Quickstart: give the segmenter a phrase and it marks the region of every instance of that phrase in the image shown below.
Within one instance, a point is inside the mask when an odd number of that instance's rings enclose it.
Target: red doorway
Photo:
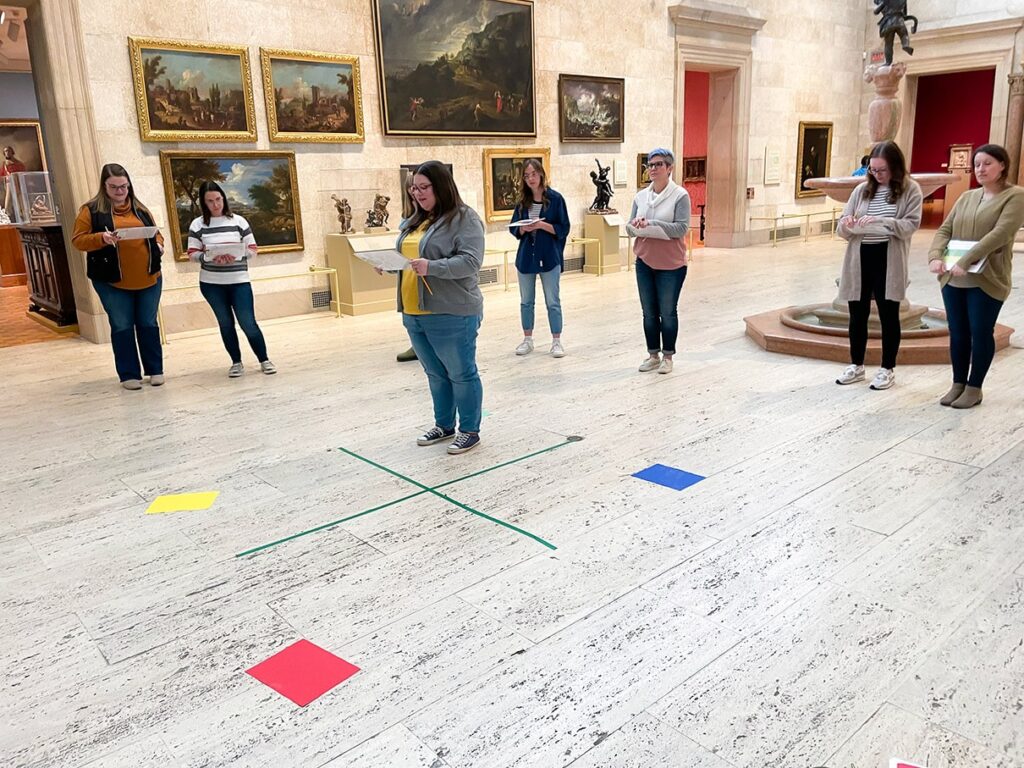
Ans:
[[[699,223],[701,212],[707,201],[707,161],[709,117],[710,78],[708,72],[688,70],[685,72],[682,158],[677,158],[681,182],[689,193],[692,209],[692,228],[694,232],[692,242],[695,247],[703,245],[699,229]]]
[[[974,148],[989,141],[995,80],[995,69],[985,69],[923,76],[918,77],[911,165],[910,172],[932,172],[944,170],[949,159],[949,147],[954,144],[969,144]],[[926,228],[935,228],[941,224],[946,189],[937,191],[925,201],[922,226]],[[977,186],[972,177],[972,186]]]

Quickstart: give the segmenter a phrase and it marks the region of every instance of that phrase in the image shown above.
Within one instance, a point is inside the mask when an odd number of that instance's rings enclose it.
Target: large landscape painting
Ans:
[[[385,133],[393,135],[453,135],[536,136],[533,23],[533,4],[524,0],[374,0],[378,68]]]
[[[175,256],[179,260],[184,260],[188,229],[193,219],[201,214],[198,194],[201,184],[208,180],[217,182],[224,190],[232,212],[246,217],[261,252],[295,251],[303,249],[303,241],[294,153],[242,151],[236,152],[167,150],[160,153],[163,178]]]
[[[238,46],[193,44],[188,42],[129,38],[129,42],[141,136],[144,141],[256,141],[256,134],[252,86],[247,48]]]
[[[364,140],[359,64],[358,57],[276,49],[261,49],[261,59],[271,141],[332,142],[360,143]]]

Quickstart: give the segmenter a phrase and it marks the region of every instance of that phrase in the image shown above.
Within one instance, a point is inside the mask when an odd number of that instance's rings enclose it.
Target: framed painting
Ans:
[[[511,220],[513,211],[521,193],[523,178],[523,165],[529,159],[539,159],[550,177],[550,148],[511,148],[509,149],[484,149],[485,210],[486,220],[490,222]]]
[[[412,215],[413,211],[411,202],[406,194],[406,190],[409,179],[414,173],[421,163],[416,163],[412,164],[403,164],[399,166],[400,174],[400,192],[402,203],[402,218],[407,218]],[[453,165],[449,163],[443,163],[449,172],[454,176]]]
[[[260,58],[271,142],[363,143],[364,139],[360,70],[358,57],[313,52],[260,48]]]
[[[260,251],[265,253],[302,250],[304,246],[294,153],[289,151],[266,151],[164,150],[159,153],[175,260],[187,261],[186,250],[188,227],[200,213],[198,190],[203,181],[215,181],[224,189],[232,211],[241,215],[249,222]]]
[[[649,185],[651,180],[650,179],[647,167],[648,153],[638,153],[637,158],[637,188],[641,189]]]
[[[801,121],[799,125],[795,198],[824,196],[824,192],[806,187],[805,182],[810,178],[827,177],[830,173],[830,165],[833,123],[829,122],[807,122]]]
[[[561,142],[624,142],[624,79],[560,74],[558,84],[559,110],[559,137]]]
[[[692,157],[690,158],[683,158],[683,178],[684,182],[702,182],[706,180],[706,157]]]
[[[254,103],[247,47],[216,44],[200,44],[183,41],[128,37],[141,139],[154,142],[215,142],[236,141],[255,142],[257,138]]]
[[[386,135],[485,136],[536,137],[533,2],[522,0],[373,0],[378,77],[381,96],[382,121]]]
[[[3,155],[0,159],[0,177],[19,172],[35,172],[46,171],[47,167],[41,130],[39,121],[30,119],[0,119],[0,151]]]

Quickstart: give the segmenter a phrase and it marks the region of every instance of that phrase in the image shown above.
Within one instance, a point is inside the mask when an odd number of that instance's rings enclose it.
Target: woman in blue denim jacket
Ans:
[[[428,161],[417,168],[411,185],[417,210],[402,223],[397,248],[410,262],[410,269],[402,270],[398,290],[398,307],[413,346],[427,376],[433,403],[435,425],[416,441],[422,447],[449,440],[448,454],[461,454],[477,446],[482,412],[482,387],[475,359],[476,341],[483,314],[483,298],[477,282],[484,251],[484,228],[479,216],[462,201],[452,175],[444,165],[436,161]]]
[[[540,160],[531,158],[525,162],[520,200],[514,210],[510,232],[520,240],[516,259],[521,299],[521,316],[524,338],[515,351],[517,355],[528,355],[534,348],[533,337],[537,274],[542,284],[552,338],[550,353],[556,359],[566,355],[561,340],[563,321],[560,299],[560,276],[564,265],[563,252],[571,227],[564,198],[548,186],[546,173]],[[535,222],[520,226],[515,223],[524,220]]]

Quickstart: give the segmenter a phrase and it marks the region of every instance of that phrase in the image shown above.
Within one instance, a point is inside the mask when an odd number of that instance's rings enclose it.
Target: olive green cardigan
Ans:
[[[1012,185],[989,200],[982,201],[984,190],[980,188],[963,193],[958,199],[949,215],[937,231],[928,254],[929,261],[943,258],[949,240],[978,241],[958,262],[959,267],[966,269],[987,256],[988,260],[981,272],[954,279],[956,287],[980,287],[985,293],[999,301],[1005,301],[1009,296],[1012,284],[1011,280],[1013,245],[1017,233],[1024,224],[1024,188]],[[951,273],[945,272],[937,277],[943,287],[952,277]]]

